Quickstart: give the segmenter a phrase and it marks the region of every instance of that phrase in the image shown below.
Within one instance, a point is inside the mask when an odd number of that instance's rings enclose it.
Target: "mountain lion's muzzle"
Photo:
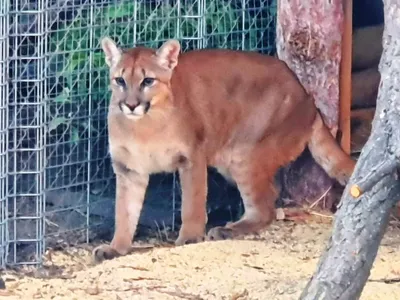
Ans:
[[[150,108],[150,102],[144,101],[138,102],[134,104],[130,103],[126,101],[120,101],[119,103],[119,107],[122,112],[128,117],[132,117],[134,118],[141,117],[147,113]]]

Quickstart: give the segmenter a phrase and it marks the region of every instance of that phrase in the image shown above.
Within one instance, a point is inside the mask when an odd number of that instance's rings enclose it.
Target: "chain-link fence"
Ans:
[[[112,0],[1,0],[0,5],[0,197],[1,265],[30,264],[40,264],[45,248],[78,243],[112,234],[115,185],[107,148],[106,116],[109,97],[108,84],[108,73],[100,46],[102,36],[109,36],[123,46],[143,45],[157,47],[168,38],[180,39],[184,51],[201,48],[222,48],[256,50],[266,53],[274,53],[275,32],[276,0],[243,0],[221,1],[199,0],[174,1],[160,0],[126,1]],[[172,198],[179,197],[179,191],[172,176],[158,176],[152,177],[141,222],[145,224],[157,221],[166,224],[173,223],[168,212],[179,211],[179,207],[172,207]],[[214,193],[215,198],[226,196],[226,190],[219,188]],[[159,211],[152,209],[151,203],[156,203]]]

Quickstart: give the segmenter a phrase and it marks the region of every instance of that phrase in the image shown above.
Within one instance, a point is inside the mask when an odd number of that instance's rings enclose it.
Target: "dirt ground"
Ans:
[[[48,252],[46,256],[46,269],[39,272],[31,271],[24,275],[9,271],[2,276],[6,284],[6,289],[0,290],[0,299],[180,299],[225,299],[233,300],[256,299],[297,299],[316,267],[321,253],[325,246],[331,230],[331,217],[320,217],[301,222],[285,221],[276,221],[264,233],[241,240],[214,242],[207,242],[179,247],[163,245],[95,265],[91,260],[90,251],[94,245],[57,251]],[[361,300],[400,299],[400,257],[398,253],[400,241],[400,226],[392,223],[385,236],[369,280],[362,295]]]

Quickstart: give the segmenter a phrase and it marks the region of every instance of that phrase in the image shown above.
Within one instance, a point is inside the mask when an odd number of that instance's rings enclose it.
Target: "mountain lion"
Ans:
[[[109,259],[129,252],[142,207],[150,174],[178,171],[182,188],[182,223],[176,245],[202,241],[205,237],[207,184],[207,166],[212,166],[237,185],[244,203],[245,211],[241,219],[224,227],[216,227],[207,232],[207,240],[226,239],[259,231],[272,222],[275,216],[275,203],[277,192],[274,182],[274,176],[278,169],[296,159],[307,146],[315,159],[330,176],[345,186],[352,173],[355,163],[340,147],[324,124],[311,96],[307,93],[294,74],[284,62],[274,57],[252,52],[210,49],[180,53],[180,43],[175,40],[167,40],[158,50],[142,47],[121,50],[109,37],[102,39],[102,47],[109,67],[110,83],[112,93],[108,116],[109,148],[117,183],[115,232],[111,244],[98,246],[93,253],[97,260]]]

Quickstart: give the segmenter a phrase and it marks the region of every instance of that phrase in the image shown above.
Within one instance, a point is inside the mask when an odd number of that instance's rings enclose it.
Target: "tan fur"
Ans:
[[[211,229],[207,237],[211,239],[225,238],[255,232],[266,227],[275,217],[275,203],[277,192],[274,183],[274,176],[278,169],[298,157],[308,144],[315,159],[329,174],[345,184],[353,171],[354,163],[339,147],[323,123],[311,97],[307,93],[285,63],[276,58],[255,53],[224,50],[202,50],[179,54],[181,45],[176,41],[168,41],[158,50],[142,48],[119,50],[109,38],[105,38],[102,44],[110,70],[112,95],[108,118],[110,151],[117,180],[116,213],[116,225],[115,234],[110,246],[103,245],[95,249],[95,256],[98,260],[128,253],[143,203],[149,177],[152,173],[179,171],[183,194],[182,207],[182,224],[176,245],[203,240],[207,221],[206,207],[207,185],[207,166],[214,166],[225,176],[236,182],[244,202],[245,212],[240,220],[225,226]],[[157,78],[150,87],[142,87],[145,76]],[[137,114],[129,112],[139,106],[145,107],[146,102],[151,104],[146,114],[140,109]],[[116,77],[124,78],[124,87],[119,86]]]

